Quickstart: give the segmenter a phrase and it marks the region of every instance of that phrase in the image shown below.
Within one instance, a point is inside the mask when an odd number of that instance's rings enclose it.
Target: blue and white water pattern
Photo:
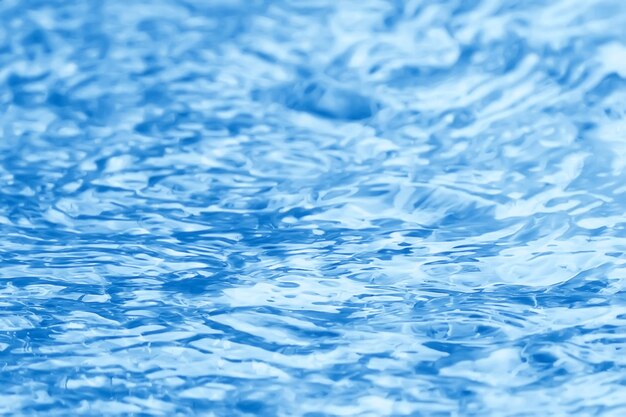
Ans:
[[[626,0],[83,0],[0,0],[0,416],[384,416],[449,417],[626,416]]]

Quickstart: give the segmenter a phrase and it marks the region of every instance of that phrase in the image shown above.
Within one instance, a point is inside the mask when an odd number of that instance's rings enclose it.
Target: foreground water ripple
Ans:
[[[502,1],[498,0],[343,1],[181,0],[82,1],[2,0],[0,10],[0,415],[272,416],[624,416],[626,406],[626,2],[615,0]]]

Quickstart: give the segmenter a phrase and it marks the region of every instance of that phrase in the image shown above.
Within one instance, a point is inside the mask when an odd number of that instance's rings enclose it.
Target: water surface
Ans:
[[[0,8],[0,414],[15,416],[458,416],[624,416],[626,408],[626,2],[620,0],[472,1],[106,0],[2,0]]]

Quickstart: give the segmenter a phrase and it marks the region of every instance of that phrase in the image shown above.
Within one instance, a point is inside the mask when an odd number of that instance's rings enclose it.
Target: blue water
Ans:
[[[453,416],[625,416],[626,410],[626,2],[622,0],[423,0],[419,1],[255,0],[0,0],[0,416]]]

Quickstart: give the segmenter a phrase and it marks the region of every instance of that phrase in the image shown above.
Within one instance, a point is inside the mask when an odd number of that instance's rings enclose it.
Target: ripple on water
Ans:
[[[378,109],[379,105],[376,101],[350,88],[340,86],[335,82],[316,80],[303,80],[295,83],[291,83],[254,94],[261,102],[276,102],[290,109],[309,113],[316,116],[343,121],[355,121],[369,118],[375,114]]]

